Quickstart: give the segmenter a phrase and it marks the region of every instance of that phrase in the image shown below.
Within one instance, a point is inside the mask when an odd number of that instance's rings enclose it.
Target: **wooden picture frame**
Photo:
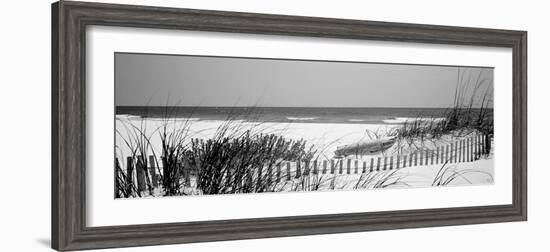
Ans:
[[[230,240],[382,230],[517,221],[527,221],[527,31],[518,31],[364,21],[290,16],[153,7],[63,1],[52,4],[52,230],[52,248],[59,250],[75,250]],[[85,99],[86,27],[91,25],[209,31],[350,39],[429,43],[511,48],[513,52],[513,159],[512,204],[470,207],[318,215],[175,223],[98,227],[85,226],[86,207],[85,168],[86,144]]]

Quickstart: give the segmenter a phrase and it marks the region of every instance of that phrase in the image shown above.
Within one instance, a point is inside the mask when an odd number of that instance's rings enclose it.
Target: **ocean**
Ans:
[[[153,106],[116,106],[116,115],[126,115],[135,116],[143,118],[186,118],[193,121],[214,120],[240,120],[253,122],[304,123],[335,123],[358,124],[400,124],[406,121],[417,120],[426,120],[442,118],[448,109],[444,108],[346,108],[292,107],[175,107]]]

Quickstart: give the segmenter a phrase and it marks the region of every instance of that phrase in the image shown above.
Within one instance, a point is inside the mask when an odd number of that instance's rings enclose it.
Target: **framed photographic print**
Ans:
[[[62,1],[52,4],[52,248],[59,250],[74,250],[380,230],[527,220],[527,100],[526,31],[487,29],[185,9]]]

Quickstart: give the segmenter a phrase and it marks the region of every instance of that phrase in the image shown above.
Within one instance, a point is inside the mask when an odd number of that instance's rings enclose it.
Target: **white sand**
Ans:
[[[259,132],[281,134],[288,138],[297,140],[302,139],[306,140],[309,144],[313,144],[315,149],[319,151],[319,158],[332,158],[337,146],[353,143],[357,141],[369,139],[369,137],[366,133],[367,129],[382,136],[385,132],[398,125],[355,124],[348,124],[334,123],[330,124],[322,123],[261,123],[235,122],[244,129],[252,129]],[[141,129],[144,129],[145,135],[150,136],[151,143],[154,147],[156,153],[160,153],[160,149],[161,143],[158,130],[165,122],[160,119],[140,119],[139,117],[117,116],[116,129],[121,133],[116,135],[116,143],[120,149],[116,151],[119,156],[128,156],[129,150],[121,137],[127,138],[128,131],[126,127],[130,128],[130,123]],[[188,126],[190,138],[208,139],[213,137],[216,131],[224,122],[215,120],[187,121],[181,119],[179,120],[172,120],[166,124],[171,131],[175,126],[180,127]],[[124,155],[120,155],[121,150]]]
[[[378,136],[383,137],[386,133],[399,125],[349,124],[287,123],[259,123],[237,122],[238,126],[244,129],[251,129],[257,132],[280,134],[288,138],[305,140],[319,150],[318,160],[324,160],[331,159],[337,146],[348,144]],[[338,167],[334,175],[328,174],[307,177],[306,188],[313,183],[321,181],[321,190],[333,189],[353,189],[360,182],[359,188],[370,189],[377,187],[374,182],[370,183],[361,183],[369,177],[361,176],[362,162],[366,161],[370,169],[370,158],[386,157],[397,155],[406,155],[418,149],[434,149],[438,146],[443,146],[458,139],[451,136],[446,136],[435,142],[427,141],[411,143],[399,142],[383,153],[369,156],[352,157],[352,166],[357,158],[359,165],[359,174],[351,174],[347,174],[347,160],[344,161],[343,174],[338,174]],[[158,130],[166,123],[160,119],[142,119],[138,117],[117,116],[116,127],[120,134],[116,134],[117,154],[119,158],[129,156],[130,150],[122,139],[137,132],[129,125],[133,125],[143,131],[150,140],[155,153],[159,156],[161,152],[161,142]],[[452,176],[456,176],[446,185],[476,185],[493,183],[493,159],[492,154],[477,161],[464,163],[448,164],[448,171],[443,176],[443,181]],[[396,187],[429,187],[434,183],[434,179],[441,168],[442,164],[401,168],[396,171],[375,171],[368,176],[374,176],[374,180],[379,180],[392,174],[387,183],[389,188]],[[180,119],[167,124],[169,130],[185,127],[188,131],[188,138],[211,139],[224,121],[214,121],[184,120]],[[282,187],[303,187],[304,179],[293,179]],[[354,173],[355,170],[353,166],[350,171]],[[295,171],[295,164],[290,170]],[[120,160],[125,163],[125,157]]]

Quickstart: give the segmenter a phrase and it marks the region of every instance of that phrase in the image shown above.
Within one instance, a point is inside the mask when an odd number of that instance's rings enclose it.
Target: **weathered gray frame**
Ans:
[[[72,250],[227,240],[380,230],[515,221],[525,221],[527,217],[527,31],[518,31],[410,24],[259,14],[137,6],[61,1],[52,5],[52,248],[59,250]],[[89,25],[96,25],[191,30],[212,31],[371,40],[469,45],[513,48],[513,140],[513,176],[512,205],[507,205],[358,213],[230,220],[101,227],[86,227],[85,220],[86,120],[85,77],[85,28]]]

